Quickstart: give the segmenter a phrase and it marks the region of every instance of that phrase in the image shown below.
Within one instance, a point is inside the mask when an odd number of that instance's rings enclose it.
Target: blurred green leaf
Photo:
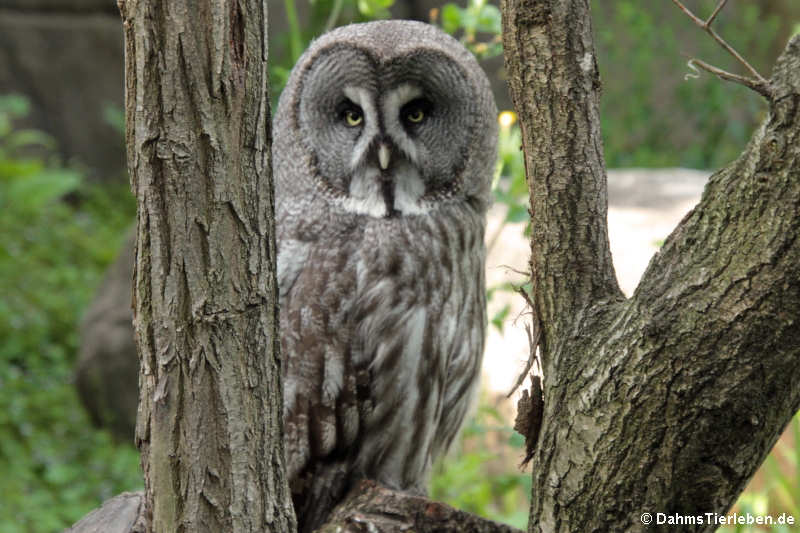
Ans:
[[[442,27],[445,32],[452,34],[456,32],[462,25],[462,9],[455,4],[449,3],[443,6],[441,12]]]
[[[102,186],[87,183],[79,172],[58,165],[46,136],[32,130],[14,130],[13,116],[23,116],[28,104],[19,100],[0,97],[0,115],[9,119],[13,127],[0,140],[0,263],[0,377],[0,532],[48,533],[64,529],[109,497],[124,490],[133,490],[141,486],[137,452],[130,443],[115,444],[105,432],[94,429],[78,400],[72,381],[78,341],[77,333],[80,317],[107,264],[113,259],[127,227],[131,224],[135,208],[126,184]],[[39,157],[19,153],[35,143]]]
[[[483,0],[468,0],[465,8],[452,3],[444,4],[441,11],[441,28],[446,32],[452,35],[461,34],[460,40],[468,49],[480,59],[493,57],[502,53],[501,34],[502,30],[501,13],[497,7],[487,3]]]
[[[43,208],[47,202],[51,202],[70,192],[75,191],[81,181],[81,176],[77,172],[66,169],[43,169],[33,174],[26,175],[7,181],[7,197],[16,199],[16,209],[34,210]]]
[[[111,126],[116,131],[123,136],[125,135],[125,111],[115,104],[107,103],[103,107],[103,115],[105,122]]]
[[[529,220],[529,215],[527,205],[523,204],[516,203],[511,205],[505,219],[512,223],[525,222]]]
[[[359,11],[363,16],[373,19],[389,18],[389,9],[393,4],[393,0],[358,0],[357,4]]]
[[[504,324],[509,314],[511,309],[510,304],[506,304],[495,314],[491,320],[491,323],[502,333],[504,329]],[[488,298],[492,298],[489,295]]]
[[[5,149],[10,151],[19,150],[25,148],[38,146],[42,148],[55,149],[55,142],[52,137],[38,130],[25,129],[16,131],[5,140]]]
[[[30,105],[27,98],[19,94],[8,94],[6,95],[0,95],[0,114],[6,114],[13,118],[20,118],[28,115],[30,109]]]
[[[490,33],[496,35],[500,35],[502,32],[502,20],[500,10],[495,6],[491,4],[485,4],[481,8],[476,21],[476,31]]]
[[[473,416],[466,424],[457,451],[448,455],[435,467],[430,489],[432,499],[446,502],[460,509],[524,529],[527,523],[531,482],[530,474],[516,470],[521,456],[521,447],[510,446],[510,439],[514,433],[498,409],[483,398]]]

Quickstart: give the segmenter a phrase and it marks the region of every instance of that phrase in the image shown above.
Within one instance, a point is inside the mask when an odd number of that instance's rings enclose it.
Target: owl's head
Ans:
[[[284,190],[300,192],[309,188],[322,192],[332,205],[351,213],[381,218],[424,214],[445,202],[466,201],[482,212],[489,203],[489,190],[496,154],[496,108],[487,77],[474,58],[459,42],[432,26],[413,21],[382,21],[341,27],[316,40],[298,62],[281,97],[276,118],[274,155],[277,181]],[[286,161],[302,153],[303,161]],[[303,176],[298,176],[297,166],[306,167]]]

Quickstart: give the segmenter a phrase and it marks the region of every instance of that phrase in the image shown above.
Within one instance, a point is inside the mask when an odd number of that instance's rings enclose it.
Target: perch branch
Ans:
[[[364,480],[355,486],[344,502],[335,508],[325,525],[318,529],[316,533],[360,532],[369,533],[433,533],[459,533],[467,531],[473,533],[523,533],[516,528],[495,522],[410,493],[391,490],[372,481]]]
[[[336,507],[327,522],[316,531],[320,533],[341,532],[366,533],[405,533],[416,532],[459,533],[467,531],[474,533],[523,533],[518,529],[462,511],[415,494],[391,490],[372,481],[364,480],[355,486],[345,500]],[[107,501],[99,508],[92,512],[64,533],[144,533],[143,524],[144,517],[143,492],[121,494]]]

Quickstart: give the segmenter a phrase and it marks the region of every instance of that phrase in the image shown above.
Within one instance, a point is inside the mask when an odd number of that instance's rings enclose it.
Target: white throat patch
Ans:
[[[361,108],[364,114],[364,127],[350,157],[350,165],[352,174],[347,197],[341,200],[342,207],[349,212],[383,219],[392,211],[398,215],[417,215],[427,213],[431,206],[421,200],[425,193],[425,185],[416,167],[420,154],[412,139],[406,133],[400,119],[400,111],[406,103],[422,95],[421,89],[408,83],[389,91],[378,110],[370,92],[364,88],[353,86],[344,87],[344,95]],[[387,137],[391,139],[394,149],[379,154],[378,161],[370,161],[368,152],[380,139],[378,114],[379,110]],[[389,176],[383,177],[377,163],[388,167]],[[389,194],[384,194],[384,179],[391,178]],[[391,204],[387,206],[387,197]]]
[[[351,180],[347,197],[341,200],[341,204],[346,211],[353,213],[366,215],[378,218],[387,217],[388,211],[381,182],[381,175],[379,170],[375,168],[361,168],[355,172]],[[402,164],[391,173],[393,192],[393,203],[391,207],[399,215],[417,215],[427,213],[431,206],[421,199],[425,193],[425,186],[416,169],[406,164]]]

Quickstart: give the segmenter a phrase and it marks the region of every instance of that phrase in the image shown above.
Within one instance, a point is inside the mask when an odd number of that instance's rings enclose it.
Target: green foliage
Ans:
[[[773,496],[778,509],[788,512],[800,520],[800,480],[798,476],[800,472],[800,413],[793,420],[790,425],[793,446],[780,443],[776,446],[773,452],[767,459],[765,464],[768,481],[768,489]]]
[[[364,17],[370,20],[388,18],[390,15],[389,11],[395,0],[357,0],[357,5],[359,13]]]
[[[696,57],[734,72],[742,70],[716,42],[694,25],[670,2],[645,3],[634,0],[621,0],[613,3],[593,2],[592,6],[599,64],[604,87],[602,99],[602,129],[607,167],[654,167],[677,166],[706,169],[715,169],[733,161],[740,153],[767,108],[760,97],[746,88],[703,74],[698,78],[684,78],[688,57]],[[766,74],[774,58],[771,40],[763,36],[775,34],[778,24],[776,17],[766,17],[757,3],[742,3],[724,10],[715,23],[715,29],[730,43]]]
[[[498,158],[492,185],[492,189],[495,203],[504,206],[504,215],[497,228],[487,239],[487,249],[490,254],[498,243],[502,233],[508,224],[524,223],[522,232],[527,236],[530,231],[528,205],[528,190],[521,148],[521,132],[516,123],[516,115],[508,110],[499,114]],[[510,305],[505,305],[490,318],[490,323],[502,333],[504,324],[510,312]],[[496,292],[517,292],[517,286],[510,283],[504,283],[498,286],[488,287],[487,300],[491,300]]]
[[[441,27],[445,32],[455,35],[462,33],[461,42],[480,59],[496,56],[502,54],[502,30],[500,10],[496,6],[486,3],[486,0],[469,0],[464,8],[452,3],[445,4],[441,10]],[[481,41],[479,34],[489,35],[487,39]]]
[[[527,206],[528,188],[525,173],[523,155],[521,149],[522,142],[520,129],[516,124],[516,115],[512,112],[502,112],[499,117],[498,154],[498,159],[492,186],[495,201],[505,205],[508,209],[506,220],[511,223],[526,222],[530,219]],[[490,246],[495,243],[491,241]]]
[[[524,454],[524,439],[509,427],[497,409],[489,405],[484,398],[476,413],[465,427],[458,446],[458,453],[451,453],[436,465],[430,488],[430,497],[435,500],[443,501],[457,508],[524,529],[527,525],[531,484],[531,475],[512,466],[519,462]]]
[[[103,116],[106,123],[109,124],[124,140],[125,132],[125,111],[113,103],[106,103],[103,107]]]
[[[280,93],[287,82],[292,68],[302,53],[308,46],[311,40],[345,22],[364,22],[389,17],[394,0],[310,0],[308,21],[305,27],[302,26],[297,12],[295,0],[284,0],[284,6],[288,28],[286,32],[270,32],[270,84],[274,110]]]
[[[123,185],[106,189],[85,183],[78,172],[60,166],[52,156],[40,153],[53,147],[52,140],[38,131],[13,129],[13,121],[27,114],[28,102],[20,96],[0,96],[0,244],[0,349],[0,495],[0,532],[50,533],[69,525],[105,499],[121,491],[133,489],[141,484],[138,468],[138,454],[131,445],[115,445],[107,433],[92,429],[75,393],[71,379],[77,346],[78,321],[106,265],[111,261],[132,218],[134,205]],[[35,148],[37,157],[25,154]]]

